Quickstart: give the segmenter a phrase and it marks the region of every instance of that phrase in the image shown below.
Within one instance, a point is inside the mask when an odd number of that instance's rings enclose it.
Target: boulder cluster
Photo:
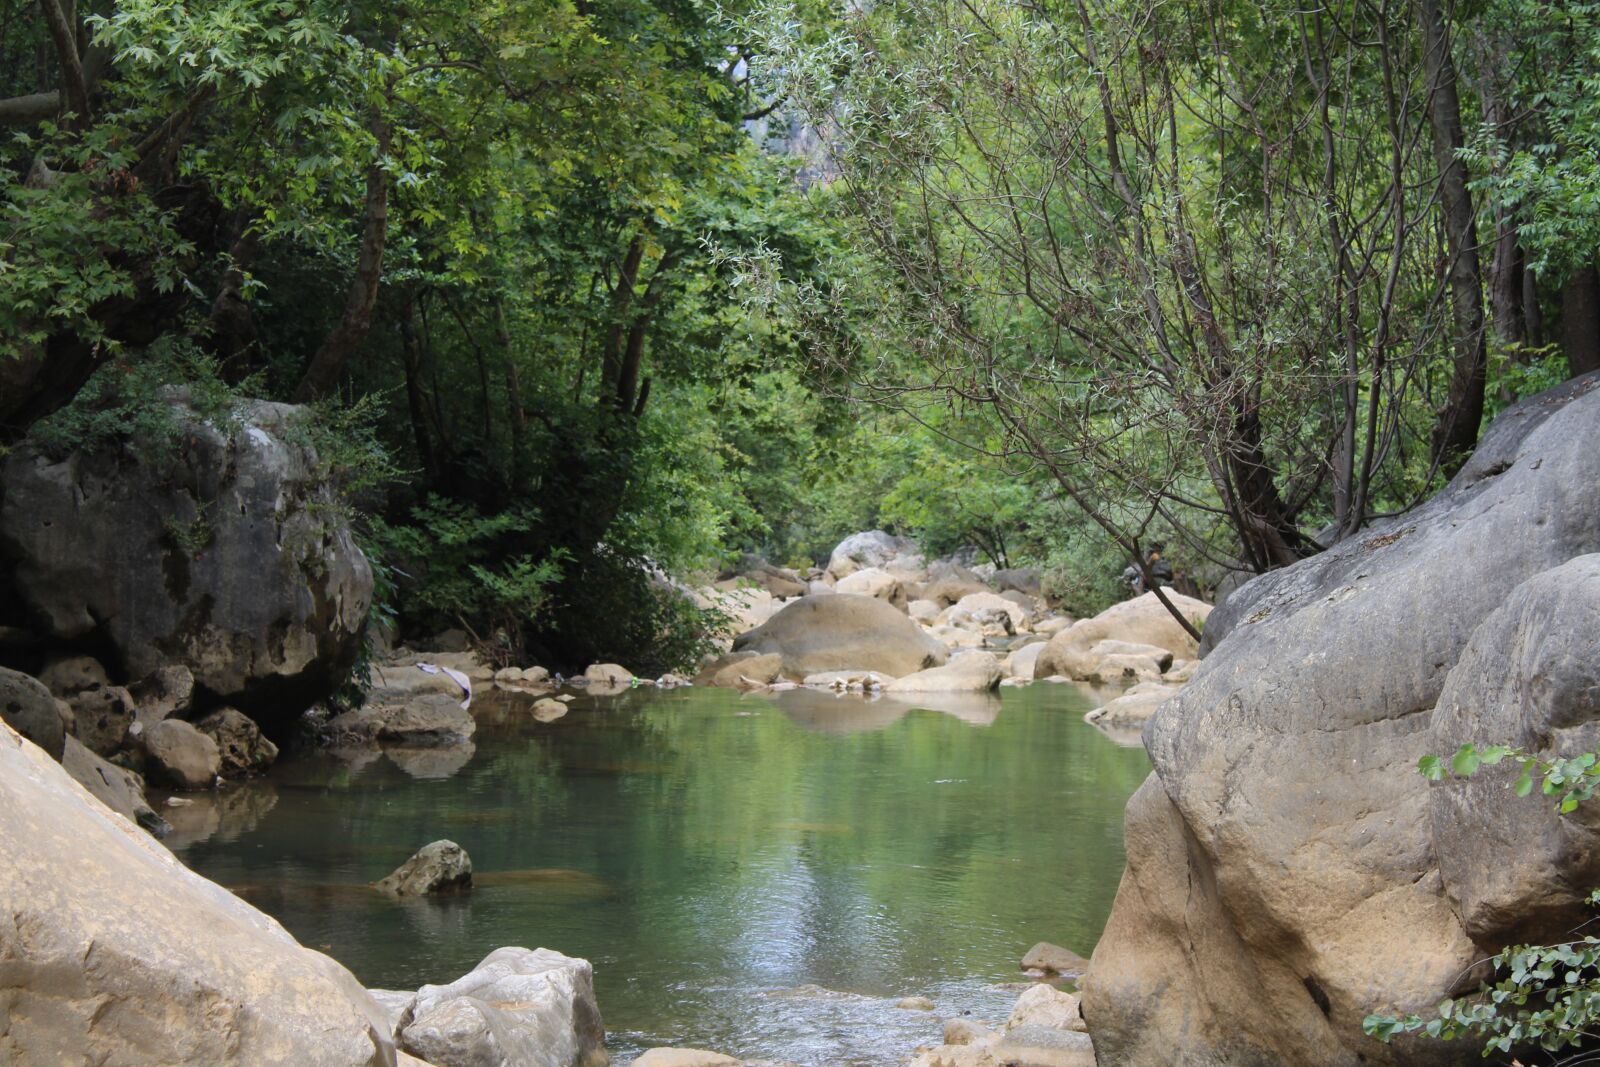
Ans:
[[[1198,640],[1212,606],[1169,590],[1133,598],[1089,619],[1075,620],[1052,605],[1035,570],[969,566],[954,558],[926,564],[911,543],[878,530],[849,536],[833,552],[826,567],[796,572],[748,555],[715,586],[697,591],[702,603],[731,615],[736,633],[727,652],[704,662],[694,684],[763,691],[805,688],[891,697],[896,694],[979,693],[1040,680],[1082,682],[1098,688],[1106,703],[1088,717],[1121,741],[1132,742],[1139,726],[1190,677],[1197,663]]]

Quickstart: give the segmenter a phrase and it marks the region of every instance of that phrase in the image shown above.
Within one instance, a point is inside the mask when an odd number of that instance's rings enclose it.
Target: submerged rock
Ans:
[[[508,947],[493,951],[468,974],[446,986],[426,985],[416,992],[411,1021],[401,1029],[403,1050],[439,1067],[605,1067],[610,1062],[604,1047],[604,1029],[593,991],[591,966],[586,960],[571,958],[551,950]]]
[[[699,1049],[658,1047],[647,1050],[632,1062],[632,1067],[742,1067],[742,1061],[730,1056]]]
[[[1055,973],[1068,977],[1073,977],[1083,974],[1089,966],[1089,961],[1069,949],[1046,942],[1038,942],[1024,955],[1021,966],[1025,970],[1036,970]]]
[[[329,1067],[377,1067],[395,1056],[383,1012],[348,972],[327,957],[299,946],[281,926],[225,889],[194,874],[151,838],[111,813],[35,746],[0,724],[0,940],[0,1061],[12,1067],[89,1063],[144,1067],[252,1067],[267,1064],[314,1064]]]
[[[472,865],[469,856],[461,846],[449,840],[439,840],[426,845],[392,873],[375,883],[374,887],[383,892],[398,897],[408,897],[458,892],[472,888]]]

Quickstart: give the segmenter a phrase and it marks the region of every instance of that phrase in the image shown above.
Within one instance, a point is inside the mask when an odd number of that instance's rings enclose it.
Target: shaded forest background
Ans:
[[[178,386],[222,417],[246,395],[311,404],[323,462],[344,487],[380,580],[380,607],[417,632],[452,624],[566,665],[614,659],[647,671],[691,663],[715,625],[666,579],[713,575],[749,552],[803,567],[852,531],[880,527],[915,536],[933,556],[972,546],[999,566],[1037,565],[1069,609],[1091,612],[1120,594],[1115,575],[1155,543],[1205,585],[1291,563],[1425,498],[1469,455],[1486,420],[1507,404],[1600,364],[1600,3],[1535,0],[1333,0],[1317,8],[1265,0],[880,3],[508,0],[408,4],[325,0],[0,0],[0,447],[174,449],[164,398]]]

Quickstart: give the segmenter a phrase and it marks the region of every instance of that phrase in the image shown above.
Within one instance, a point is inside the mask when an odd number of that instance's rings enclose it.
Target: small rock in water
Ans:
[[[472,867],[470,859],[465,850],[452,841],[439,840],[425,846],[388,876],[374,884],[375,888],[390,895],[401,897],[434,894],[470,889],[472,881]]]
[[[740,1067],[741,1061],[735,1058],[714,1052],[689,1048],[658,1047],[647,1050],[633,1062],[633,1067]]]
[[[536,702],[532,708],[532,715],[538,722],[545,723],[552,722],[564,716],[569,710],[565,702],[557,699],[544,698]]]
[[[934,1003],[928,998],[921,996],[911,996],[899,1000],[895,1006],[900,1009],[922,1011],[933,1011],[935,1007]]]
[[[1057,973],[1069,977],[1081,976],[1088,969],[1088,961],[1071,950],[1045,942],[1040,942],[1033,946],[1023,958],[1021,967],[1025,970],[1038,970]]]
[[[956,1046],[982,1044],[998,1036],[986,1026],[979,1022],[957,1017],[945,1021],[943,1029],[943,1044]]]

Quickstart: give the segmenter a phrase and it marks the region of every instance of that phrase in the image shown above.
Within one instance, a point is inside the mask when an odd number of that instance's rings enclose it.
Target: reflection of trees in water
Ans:
[[[427,980],[455,976],[499,943],[527,940],[594,957],[604,994],[632,1015],[683,1012],[684,982],[696,990],[822,986],[903,996],[905,980],[1006,976],[1031,942],[1048,939],[1088,952],[1109,908],[1121,865],[1121,806],[1149,770],[1143,751],[1117,748],[1080,721],[1090,702],[1068,686],[1006,690],[1003,709],[992,696],[962,697],[936,712],[937,694],[891,703],[792,691],[778,701],[721,690],[633,691],[609,698],[580,697],[556,724],[479,730],[476,751],[450,778],[414,779],[392,755],[354,766],[321,756],[287,760],[277,790],[280,801],[243,841],[213,849],[197,867],[229,884],[362,883],[383,876],[426,842],[448,836],[472,854],[479,884],[469,905],[418,917],[340,890],[282,891],[262,903],[315,943],[337,939],[352,963]]]

